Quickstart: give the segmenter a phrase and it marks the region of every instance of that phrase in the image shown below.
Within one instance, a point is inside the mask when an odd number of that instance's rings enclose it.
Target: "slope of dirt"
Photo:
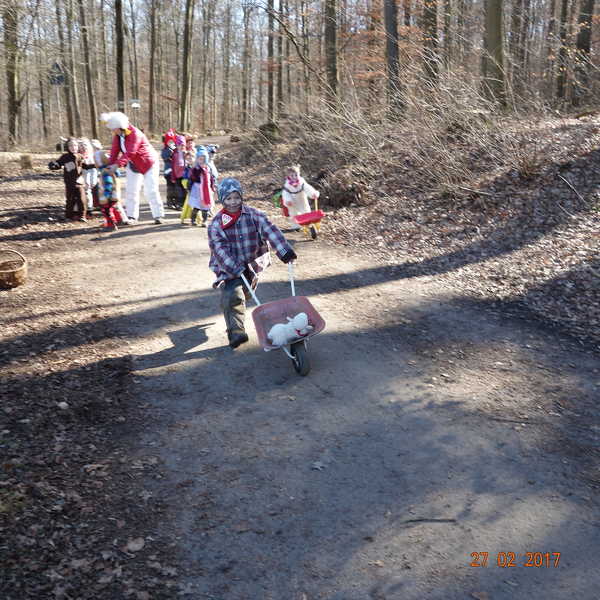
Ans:
[[[513,124],[518,150],[500,166],[471,152],[473,181],[454,188],[452,196],[437,193],[431,188],[430,173],[398,155],[396,167],[380,175],[374,156],[349,167],[368,200],[362,205],[328,211],[328,236],[349,249],[357,249],[386,264],[402,264],[407,276],[434,275],[475,298],[520,303],[547,325],[551,323],[579,339],[600,347],[600,284],[598,258],[600,247],[600,122],[597,117],[567,118]],[[300,158],[289,139],[286,144],[272,146],[271,163],[267,169],[262,162],[251,166],[251,179],[259,183],[261,194],[266,196],[281,183],[278,179],[284,165]],[[309,163],[314,169],[305,174],[309,180],[319,174],[318,157],[311,156]],[[470,154],[468,143],[449,145],[448,151]],[[247,151],[241,147],[235,161],[244,165]]]

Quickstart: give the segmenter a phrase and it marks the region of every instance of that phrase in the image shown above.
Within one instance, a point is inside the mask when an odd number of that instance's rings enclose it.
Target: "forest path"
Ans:
[[[600,588],[598,514],[600,426],[598,357],[507,306],[468,298],[436,276],[410,277],[402,265],[376,264],[328,242],[326,222],[316,243],[295,232],[289,236],[297,251],[297,293],[308,296],[327,323],[325,331],[309,342],[312,371],[305,377],[297,376],[284,352],[264,353],[257,343],[250,315],[246,319],[251,342],[234,351],[229,348],[208,262],[206,229],[182,226],[172,210],[163,225],[154,225],[144,202],[140,224],[111,234],[98,233],[91,224],[46,224],[42,231],[6,230],[5,241],[36,252],[28,285],[14,295],[30,313],[13,320],[37,328],[23,337],[36,350],[75,328],[43,323],[46,309],[81,312],[100,338],[103,327],[117,364],[127,354],[133,355],[132,402],[122,421],[97,425],[123,449],[122,505],[133,510],[97,525],[109,539],[124,538],[114,519],[147,514],[147,525],[134,521],[147,546],[135,557],[123,554],[126,570],[139,569],[150,589],[158,579],[155,553],[165,567],[160,584],[176,579],[167,595],[138,594],[138,598],[185,598],[229,600],[423,600],[597,597]],[[23,180],[2,188],[7,198],[26,196],[39,204],[61,206],[60,179]],[[263,302],[288,296],[287,268],[276,260],[257,288]],[[248,201],[266,209],[255,180],[221,160],[222,176],[238,175],[248,186]],[[56,297],[34,297],[49,284]],[[137,418],[141,404],[147,418],[143,427]],[[469,566],[482,560],[487,552],[487,567]],[[140,464],[155,465],[141,473]],[[74,344],[73,353],[87,352]]]
[[[234,351],[229,348],[208,263],[206,229],[181,226],[174,212],[163,226],[141,224],[110,236],[111,251],[126,258],[128,268],[118,273],[100,258],[90,257],[98,290],[133,307],[126,326],[135,360],[136,396],[146,403],[156,425],[131,440],[141,454],[154,453],[163,465],[162,479],[147,482],[152,498],[167,507],[160,533],[172,538],[180,555],[180,573],[191,598],[248,599],[481,599],[595,597],[600,586],[597,498],[585,458],[599,443],[596,405],[599,361],[573,344],[495,306],[459,296],[432,277],[404,279],[401,266],[376,266],[327,243],[326,225],[321,239],[312,243],[297,233],[291,234],[299,258],[296,269],[298,294],[307,295],[327,322],[327,329],[308,344],[313,369],[307,377],[297,376],[284,352],[264,353],[258,345],[249,312],[246,319],[251,342]],[[257,292],[263,302],[288,296],[287,269],[277,261],[261,281]],[[488,567],[470,567],[475,552],[488,552]]]

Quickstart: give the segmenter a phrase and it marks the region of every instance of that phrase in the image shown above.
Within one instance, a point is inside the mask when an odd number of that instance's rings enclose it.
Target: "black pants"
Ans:
[[[65,215],[67,219],[70,219],[78,217],[86,218],[86,203],[84,186],[75,184],[76,185],[66,185],[65,190],[66,200]]]

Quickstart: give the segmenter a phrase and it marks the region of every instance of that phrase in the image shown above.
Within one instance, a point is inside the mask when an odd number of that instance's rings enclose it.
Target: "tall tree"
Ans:
[[[386,38],[386,63],[388,87],[388,100],[392,113],[397,113],[402,107],[402,101],[400,96],[399,57],[398,26],[398,13],[397,4],[395,0],[384,0],[384,19]]]
[[[573,95],[573,103],[576,105],[580,104],[583,97],[587,91],[589,83],[589,76],[592,22],[595,4],[595,0],[582,0],[578,21],[578,33],[576,42],[575,75]]]
[[[181,100],[179,110],[180,115],[179,122],[179,126],[180,130],[188,130],[190,122],[188,104],[191,91],[191,61],[192,57],[191,48],[193,17],[195,0],[186,0],[185,10],[184,31],[182,62],[182,81]]]
[[[437,0],[423,0],[423,6],[422,25],[424,40],[424,57],[425,75],[427,79],[433,82],[437,79],[439,65],[438,62],[438,24],[437,20],[438,6]]]
[[[279,116],[284,112],[283,85],[283,22],[284,16],[282,8],[282,0],[279,0],[279,19],[278,21],[279,25],[277,33],[277,112]]]
[[[96,106],[96,102],[92,78],[92,73],[89,42],[88,35],[88,28],[86,22],[86,10],[83,0],[78,0],[79,6],[81,32],[84,52],[84,58],[87,90],[90,115],[90,126],[93,138],[98,138],[98,133],[97,122],[98,116]]]
[[[274,67],[274,18],[273,14],[274,8],[274,0],[268,0],[268,29],[267,52],[267,121],[274,121],[274,79],[273,75]]]
[[[61,11],[61,4],[57,1],[55,5],[57,25],[57,31],[59,39],[60,48],[61,66],[64,77],[64,84],[61,86],[63,91],[65,107],[67,114],[68,135],[73,135],[75,132],[74,120],[71,99],[72,97],[70,89],[71,85],[71,79],[68,71],[65,67],[67,63],[66,58],[66,52]]]
[[[231,101],[230,94],[231,49],[232,25],[232,5],[231,0],[227,0],[225,9],[224,30],[224,40],[222,57],[223,63],[223,97],[221,117],[221,123],[223,127],[228,128],[229,126]]]
[[[558,67],[557,88],[557,97],[562,100],[565,96],[568,67],[568,22],[569,0],[562,0],[560,16],[560,34],[559,32],[560,43]]]
[[[83,132],[80,107],[78,81],[79,81],[73,32],[73,28],[71,24],[75,23],[75,20],[73,0],[66,0],[66,6],[67,37],[68,55],[68,61],[72,84],[71,88],[73,109],[74,126],[76,135],[81,136]]]
[[[157,21],[157,6],[158,0],[151,0],[149,17],[150,29],[150,47],[149,70],[148,110],[148,129],[152,134],[156,128],[155,115],[155,69],[157,29],[159,25]]]
[[[491,97],[502,105],[506,104],[503,38],[503,0],[486,0],[485,9],[485,23],[484,46],[485,51],[484,60],[484,83],[485,89]]]
[[[249,1],[243,1],[242,5],[243,15],[243,27],[244,35],[242,61],[242,83],[241,106],[241,123],[244,128],[247,126],[249,118],[250,98],[250,66],[251,40],[250,21],[252,6]]]
[[[116,57],[117,95],[117,109],[121,111],[125,111],[125,89],[124,66],[124,38],[123,9],[122,0],[115,0],[115,35]]]
[[[329,102],[333,104],[337,101],[338,89],[337,41],[337,23],[336,0],[325,0],[325,34],[324,38],[325,48],[326,70],[328,87],[327,94]]]
[[[19,64],[19,51],[18,32],[21,15],[19,4],[15,2],[10,5],[8,3],[3,6],[2,11],[2,19],[4,34],[5,68],[7,91],[8,128],[9,142],[12,145],[16,144],[19,136],[18,126],[21,104],[19,74],[20,69]]]

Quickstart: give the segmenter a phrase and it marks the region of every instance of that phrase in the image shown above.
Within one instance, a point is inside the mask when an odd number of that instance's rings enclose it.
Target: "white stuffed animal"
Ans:
[[[267,335],[275,346],[281,346],[289,344],[293,340],[306,335],[313,330],[312,326],[308,324],[308,318],[306,314],[302,312],[292,318],[288,317],[288,323],[278,323],[272,326]]]

